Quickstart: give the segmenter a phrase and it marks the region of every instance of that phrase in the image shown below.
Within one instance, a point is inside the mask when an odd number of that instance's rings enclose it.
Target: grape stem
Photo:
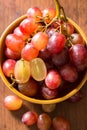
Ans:
[[[64,18],[64,21],[68,21],[67,20],[65,13],[64,8],[60,5],[59,0],[54,0],[56,8],[56,17],[59,19],[61,19],[61,12],[62,10],[62,14]]]
[[[11,73],[11,77],[12,83],[10,85],[11,88],[15,83],[19,81],[20,80],[16,80]]]

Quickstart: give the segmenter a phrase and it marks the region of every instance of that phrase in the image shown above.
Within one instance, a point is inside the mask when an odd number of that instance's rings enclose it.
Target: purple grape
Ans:
[[[53,99],[57,97],[58,95],[58,90],[56,89],[52,89],[54,90],[49,89],[44,83],[41,89],[42,96],[46,99]]]
[[[49,38],[49,41],[47,45],[47,49],[52,53],[55,54],[61,52],[64,47],[66,42],[66,38],[65,35],[61,34],[57,32],[52,33],[54,34]]]
[[[83,44],[76,44],[72,46],[69,51],[70,58],[72,62],[77,68],[79,71],[82,71],[86,69],[87,67],[87,50],[84,46]]]
[[[78,73],[76,69],[73,65],[69,64],[65,64],[67,65],[62,66],[60,70],[60,73],[63,79],[69,82],[71,82],[71,83],[76,81],[78,77]]]

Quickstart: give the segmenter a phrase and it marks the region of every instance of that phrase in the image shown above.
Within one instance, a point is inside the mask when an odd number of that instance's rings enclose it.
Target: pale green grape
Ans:
[[[22,60],[18,60],[16,63],[14,72],[15,78],[18,83],[25,83],[29,80],[30,76],[30,63],[27,61],[20,59]]]
[[[33,59],[30,63],[31,72],[31,76],[37,81],[41,81],[44,80],[47,74],[47,70],[46,66],[44,62],[41,58],[37,58]]]

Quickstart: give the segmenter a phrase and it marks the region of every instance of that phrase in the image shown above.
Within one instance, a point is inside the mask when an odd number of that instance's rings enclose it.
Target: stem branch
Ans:
[[[60,18],[61,16],[61,10],[63,15],[65,21],[67,21],[67,19],[65,13],[64,8],[60,5],[59,0],[54,0],[56,8],[56,14],[57,18]]]
[[[60,4],[58,0],[54,0],[56,8],[56,14],[57,18],[60,18]]]

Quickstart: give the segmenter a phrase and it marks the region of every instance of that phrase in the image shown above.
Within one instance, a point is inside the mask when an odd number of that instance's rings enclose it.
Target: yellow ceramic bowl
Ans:
[[[6,28],[2,35],[0,39],[0,75],[3,81],[7,87],[17,95],[25,100],[26,100],[33,103],[42,104],[49,104],[58,103],[63,101],[69,98],[79,91],[82,87],[86,81],[87,77],[87,73],[86,71],[83,78],[77,87],[70,92],[64,96],[56,99],[48,100],[41,100],[33,98],[28,97],[24,95],[17,90],[13,87],[12,87],[7,79],[4,74],[2,70],[2,64],[4,59],[3,55],[5,46],[5,42],[4,42],[7,35],[12,32],[13,29],[17,26],[18,26],[21,21],[27,17],[24,15],[22,16],[17,19]],[[85,35],[79,26],[74,22],[72,20],[68,18],[69,22],[73,25],[74,25],[74,26],[81,35],[83,38],[86,43],[86,39],[87,40]],[[87,43],[86,44],[87,46]]]

